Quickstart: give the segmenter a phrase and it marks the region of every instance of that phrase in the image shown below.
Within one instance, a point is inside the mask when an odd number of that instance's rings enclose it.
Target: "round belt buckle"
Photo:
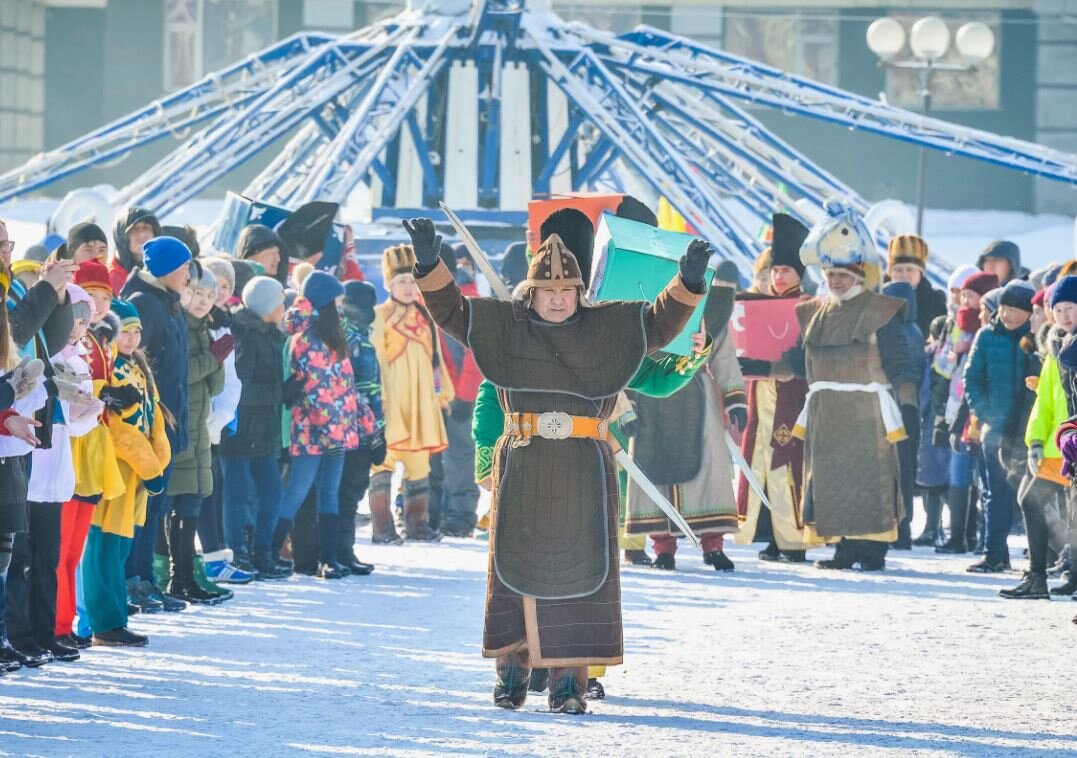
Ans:
[[[540,436],[547,439],[558,440],[570,438],[572,431],[572,419],[567,413],[561,412],[547,412],[539,415],[537,422],[537,431]]]

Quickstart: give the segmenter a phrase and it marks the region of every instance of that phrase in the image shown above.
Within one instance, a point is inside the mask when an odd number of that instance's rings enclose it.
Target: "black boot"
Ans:
[[[835,547],[833,558],[821,560],[816,562],[816,567],[825,570],[845,570],[852,569],[857,561],[858,557],[851,542],[843,538]]]
[[[73,646],[68,646],[56,638],[50,643],[42,647],[51,653],[56,661],[70,662],[79,660],[81,656],[79,650]]]
[[[601,700],[605,699],[605,691],[603,686],[597,678],[589,678],[587,684],[587,690],[584,696],[586,700]]]
[[[769,562],[775,562],[779,561],[781,552],[773,537],[765,549],[759,552],[758,555],[759,560]]]
[[[23,665],[21,659],[18,654],[7,639],[0,638],[0,670],[8,672],[13,672],[21,669]]]
[[[529,691],[539,693],[546,691],[549,683],[549,669],[545,668],[531,670],[530,680]]]
[[[704,563],[713,567],[716,571],[723,572],[735,571],[735,565],[721,550],[706,552],[703,557]]]
[[[642,550],[624,550],[624,561],[632,565],[647,566],[651,566],[653,562],[646,552],[647,551],[640,549]]]
[[[672,554],[665,553],[657,555],[652,565],[652,568],[663,570],[672,571],[676,569],[675,556]]]
[[[578,714],[586,713],[587,708],[584,693],[580,691],[579,683],[574,675],[569,675],[563,677],[552,686],[548,700],[550,710],[555,713]]]
[[[856,553],[858,556],[858,562],[861,571],[880,571],[885,569],[885,557],[889,546],[886,542],[881,542],[862,540],[856,540]]]
[[[923,532],[913,542],[913,546],[934,546],[939,538],[939,526],[942,503],[941,493],[936,489],[926,491],[924,498],[924,505],[927,518]]]
[[[950,536],[944,544],[935,548],[935,553],[946,554],[963,554],[968,552],[967,533],[967,525],[971,490],[969,486],[961,487],[954,486],[949,489],[948,503],[950,510]]]
[[[980,494],[977,490],[971,490],[968,509],[968,518],[966,526],[966,542],[975,553],[981,555],[986,553],[986,533],[984,527],[984,514]]]
[[[1004,573],[1011,570],[1009,555],[1000,557],[985,556],[983,560],[967,568],[967,572],[972,573]]]
[[[778,560],[783,563],[807,563],[806,550],[782,550]]]
[[[114,630],[102,632],[94,632],[93,639],[93,645],[97,646],[138,647],[146,646],[149,641],[147,636],[138,634],[132,632],[125,627],[122,627]]]
[[[189,603],[203,605],[215,605],[221,603],[221,598],[202,589],[194,579],[194,557],[197,520],[192,518],[181,518],[173,516],[168,519],[168,542],[170,558],[170,576],[166,596]]]
[[[525,703],[530,683],[530,671],[519,667],[515,662],[497,668],[497,678],[493,692],[494,702],[499,708],[518,709]]]
[[[347,575],[348,570],[336,561],[336,552],[337,536],[339,525],[339,516],[335,513],[318,513],[319,561],[317,576],[323,579],[338,579]]]
[[[1045,573],[1032,572],[1028,571],[1021,582],[1016,588],[1000,590],[998,594],[1002,597],[1008,599],[1050,599]]]
[[[257,573],[259,579],[269,580],[284,579],[292,576],[292,569],[283,567],[274,559],[269,551],[256,553],[252,565]]]
[[[356,520],[354,515],[350,517],[340,516],[337,537],[336,559],[338,563],[345,567],[351,575],[360,576],[369,574],[374,570],[374,566],[363,562],[357,559],[354,551],[356,527]]]
[[[1077,571],[1071,570],[1065,573],[1065,583],[1051,589],[1050,594],[1058,596],[1077,596]]]

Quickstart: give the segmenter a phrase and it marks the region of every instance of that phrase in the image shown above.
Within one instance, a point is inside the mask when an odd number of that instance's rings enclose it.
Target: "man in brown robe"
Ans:
[[[647,353],[661,348],[681,332],[705,293],[704,275],[712,247],[695,240],[680,261],[680,272],[651,305],[643,301],[609,303],[581,308],[582,278],[576,259],[556,234],[546,240],[531,261],[522,299],[511,302],[463,297],[436,253],[441,241],[428,219],[405,222],[416,252],[416,278],[432,317],[445,331],[470,348],[481,371],[498,389],[499,401],[506,413],[506,429],[494,452],[494,495],[483,655],[497,659],[496,705],[515,709],[524,703],[531,667],[550,667],[550,709],[557,712],[584,713],[588,666],[621,664],[623,651],[617,535],[619,508],[618,481],[608,426],[618,393],[625,388]]]

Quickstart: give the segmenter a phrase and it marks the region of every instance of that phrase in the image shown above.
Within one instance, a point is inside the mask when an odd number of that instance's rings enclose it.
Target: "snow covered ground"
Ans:
[[[606,676],[607,697],[587,717],[555,716],[539,712],[545,699],[535,698],[517,713],[491,706],[492,664],[479,656],[487,545],[474,540],[448,540],[435,546],[361,547],[362,556],[379,564],[373,576],[326,583],[304,577],[237,588],[237,598],[222,606],[133,619],[132,627],[151,636],[150,647],[138,650],[91,648],[79,663],[53,665],[0,678],[0,755],[180,755],[595,756],[813,755],[979,755],[1024,756],[1077,753],[1073,697],[1077,602],[1004,602],[994,594],[1019,576],[980,576],[964,573],[969,557],[941,558],[926,550],[892,555],[885,574],[825,573],[810,567],[759,563],[752,548],[730,549],[738,571],[720,576],[703,564],[697,551],[683,550],[677,574],[628,567],[624,573],[626,663]]]

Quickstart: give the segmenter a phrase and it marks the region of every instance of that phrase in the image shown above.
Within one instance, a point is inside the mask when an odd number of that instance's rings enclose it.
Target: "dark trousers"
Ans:
[[[439,530],[443,515],[445,494],[445,464],[442,452],[430,456],[430,465],[428,501],[428,523],[433,530]]]
[[[220,459],[214,447],[212,459],[213,493],[203,501],[199,515],[197,530],[203,553],[210,553],[218,551],[225,547],[223,536],[223,475]]]
[[[1039,478],[1033,477],[1029,474],[1025,476],[1020,488],[1020,505],[1024,516],[1029,548],[1029,571],[1036,573],[1046,573],[1048,546],[1048,528],[1045,514],[1048,507],[1053,507],[1055,498],[1063,493],[1063,488],[1058,484]]]
[[[279,516],[282,494],[281,469],[277,456],[266,456],[253,458],[231,457],[221,459],[223,479],[224,536],[226,545],[240,556],[247,554],[247,542],[245,533],[249,526],[252,530],[252,546],[255,552],[270,551],[274,529]]]
[[[899,541],[909,540],[910,536],[910,523],[913,516],[914,500],[916,485],[917,464],[920,435],[920,422],[918,410],[914,407],[902,406],[903,424],[908,438],[898,443],[898,448],[900,468],[900,477],[905,515],[899,525]]]
[[[985,542],[987,560],[998,561],[1008,558],[1008,550],[1007,539],[1012,529],[1016,498],[1016,493],[1007,480],[1007,472],[999,460],[999,445],[992,441],[985,441],[983,450],[988,492],[985,501],[984,516],[986,541]]]
[[[460,407],[446,418],[446,425],[449,447],[443,454],[444,484],[443,513],[441,519],[441,528],[466,531],[474,529],[477,518],[476,514],[480,493],[474,478],[475,444],[471,433],[474,404],[468,404],[467,408]]]
[[[34,645],[45,646],[51,644],[55,638],[55,627],[57,584],[57,569],[59,562],[63,503],[29,503],[29,531],[16,534],[7,582],[7,604],[5,616],[9,639],[15,647],[33,649]]]
[[[15,535],[13,532],[0,533],[0,643],[7,639],[7,630],[5,621],[6,609],[7,579],[10,566]]]

